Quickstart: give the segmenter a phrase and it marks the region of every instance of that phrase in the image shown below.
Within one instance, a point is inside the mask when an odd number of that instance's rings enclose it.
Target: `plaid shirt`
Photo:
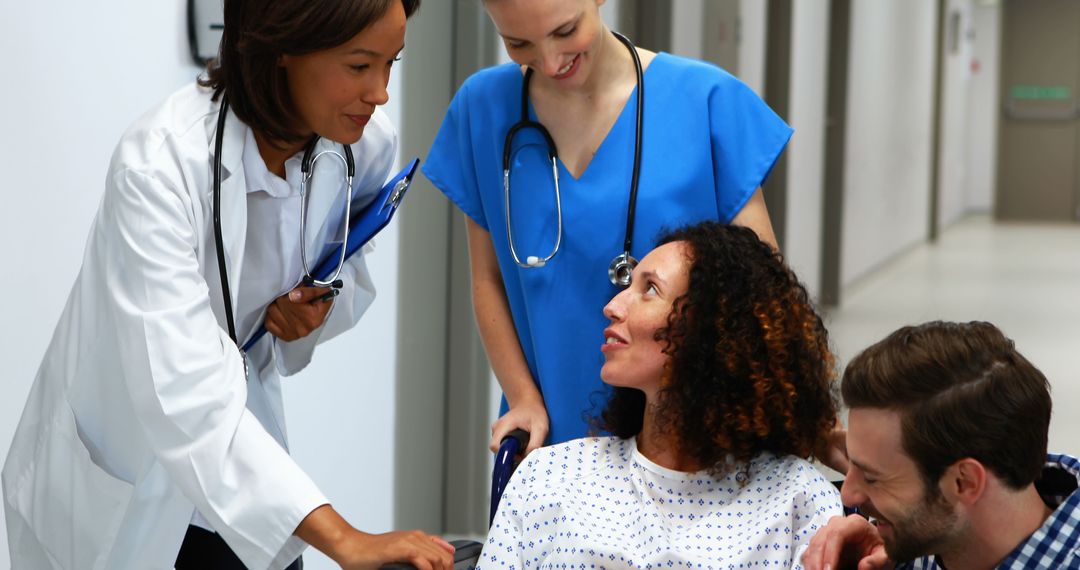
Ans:
[[[1041,479],[1036,483],[1036,487],[1045,502],[1055,509],[1040,528],[1012,551],[996,568],[1003,570],[1038,569],[1056,570],[1061,569],[1080,570],[1080,491],[1076,490],[1080,482],[1080,459],[1065,455],[1049,454]],[[896,570],[944,570],[932,555],[909,562],[901,563],[896,566]]]

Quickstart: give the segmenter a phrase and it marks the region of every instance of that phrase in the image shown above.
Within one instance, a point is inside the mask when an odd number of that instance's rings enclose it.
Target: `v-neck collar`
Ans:
[[[637,101],[640,85],[635,85],[624,104],[619,114],[604,136],[592,157],[578,176],[574,176],[564,163],[560,153],[557,163],[561,176],[565,175],[575,182],[581,182],[592,169],[597,160],[601,155],[612,136],[625,120],[625,116],[629,113],[635,114]],[[666,52],[657,52],[649,64],[643,71],[642,83],[647,83],[652,69],[656,66],[658,58],[666,57]],[[530,120],[540,122],[530,97],[528,103],[528,113]],[[635,120],[634,129],[638,126]]]

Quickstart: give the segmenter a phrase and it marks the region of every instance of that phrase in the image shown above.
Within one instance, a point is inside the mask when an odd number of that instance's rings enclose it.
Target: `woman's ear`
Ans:
[[[978,461],[972,458],[963,458],[947,468],[940,482],[942,492],[951,503],[957,502],[970,506],[977,502],[986,489],[989,474],[986,468]]]

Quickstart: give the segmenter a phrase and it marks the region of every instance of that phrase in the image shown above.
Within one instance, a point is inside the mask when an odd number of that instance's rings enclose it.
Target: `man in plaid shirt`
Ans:
[[[807,570],[855,568],[939,569],[1080,569],[1080,459],[1064,455],[1047,455],[1047,433],[1052,408],[1047,379],[1016,350],[1012,342],[990,323],[932,323],[900,329],[863,352],[846,367],[842,383],[843,399],[850,410],[847,441],[850,464],[841,494],[845,505],[857,505],[863,516],[836,517],[817,533],[802,560]]]

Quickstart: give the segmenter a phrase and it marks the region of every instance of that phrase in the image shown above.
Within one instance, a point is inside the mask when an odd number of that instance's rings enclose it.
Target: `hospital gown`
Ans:
[[[486,570],[520,570],[534,568],[688,568],[721,570],[755,568],[801,568],[800,558],[814,534],[830,517],[842,514],[837,490],[810,464],[800,458],[763,453],[751,461],[749,468],[716,478],[705,472],[687,473],[670,470],[653,463],[638,451],[634,439],[585,438],[533,451],[515,473],[503,495],[477,567]]]
[[[585,170],[575,179],[559,161],[563,231],[561,249],[544,267],[524,269],[516,266],[508,246],[502,166],[504,135],[520,117],[521,69],[509,63],[480,71],[468,79],[455,96],[423,167],[424,174],[479,226],[490,232],[519,342],[531,374],[543,396],[550,420],[549,442],[558,443],[589,435],[588,419],[601,411],[610,393],[600,379],[602,332],[608,323],[601,309],[619,291],[608,279],[608,264],[623,250],[636,127],[636,89]],[[640,259],[652,249],[661,231],[706,220],[730,221],[765,179],[790,137],[792,130],[748,87],[716,66],[660,52],[646,69],[640,181],[631,254]],[[557,221],[551,163],[535,131],[522,131],[515,139],[511,156],[511,208],[515,247],[522,261],[529,255],[546,256],[555,243]]]

